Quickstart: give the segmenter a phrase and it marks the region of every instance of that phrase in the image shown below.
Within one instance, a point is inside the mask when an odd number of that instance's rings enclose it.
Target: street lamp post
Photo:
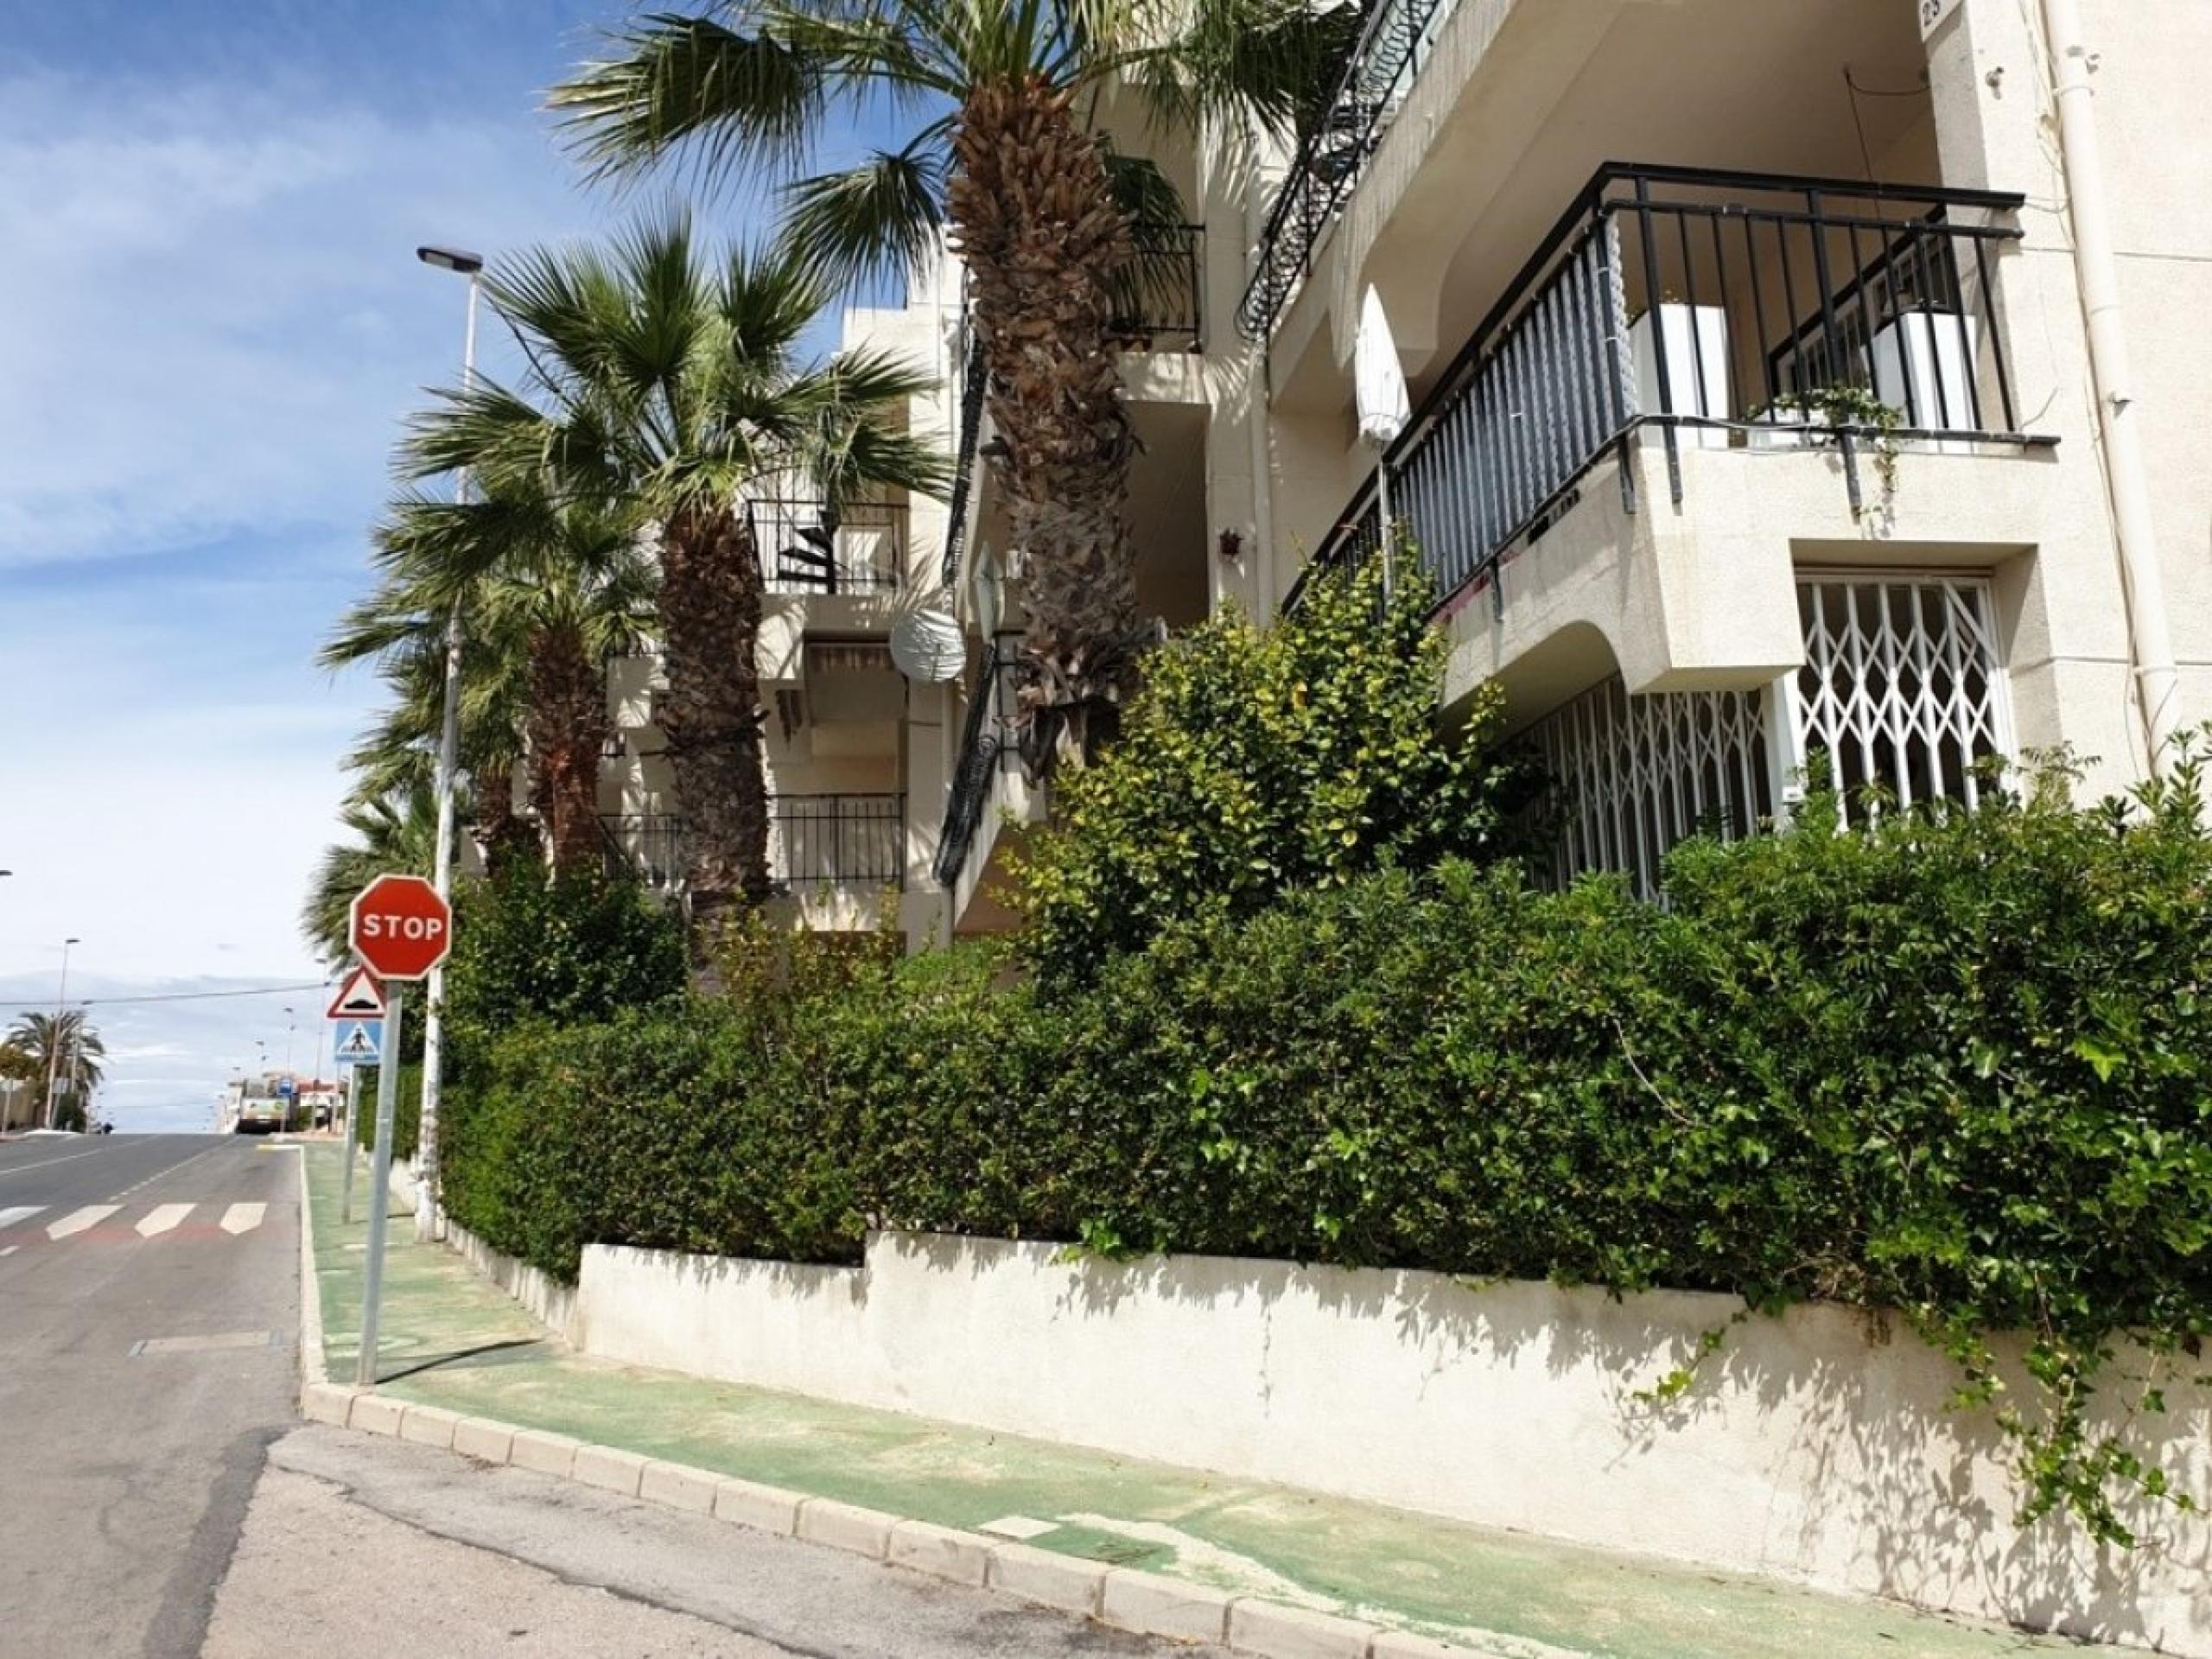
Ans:
[[[66,1017],[67,981],[70,952],[75,944],[82,941],[73,936],[64,941],[55,1015],[49,1042],[49,1064],[44,1127],[55,1128],[55,1105],[59,1078],[59,1059],[63,1040],[63,1023]]]
[[[442,1094],[443,965],[431,971],[426,1000],[425,1051],[416,1152],[416,1232],[419,1243],[435,1237],[438,1116]],[[436,772],[437,821],[433,882],[439,897],[449,899],[454,849],[462,622],[458,601],[447,620],[441,739]],[[468,284],[463,356],[463,391],[474,389],[478,310],[483,261],[478,254],[448,247],[418,247],[417,257],[433,267],[467,276]],[[455,478],[455,504],[466,501],[468,480],[465,468]],[[387,1058],[395,1067],[399,1060],[396,1052]]]

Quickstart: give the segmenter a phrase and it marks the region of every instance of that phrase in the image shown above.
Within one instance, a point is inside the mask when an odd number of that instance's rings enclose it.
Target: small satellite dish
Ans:
[[[934,607],[912,611],[899,617],[890,631],[888,645],[894,664],[908,678],[926,683],[945,683],[957,679],[967,664],[967,645],[958,620],[949,610]]]

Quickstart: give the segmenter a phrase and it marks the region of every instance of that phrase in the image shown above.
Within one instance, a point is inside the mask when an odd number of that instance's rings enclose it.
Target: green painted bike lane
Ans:
[[[416,1244],[402,1215],[388,1243],[379,1387],[398,1397],[969,1530],[1015,1519],[1042,1529],[1028,1542],[1068,1554],[1157,1572],[1433,1636],[1502,1659],[1745,1659],[1785,1653],[1827,1659],[1973,1659],[2040,1652],[2122,1652],[1937,1618],[1901,1607],[1630,1555],[1586,1549],[1384,1508],[945,1423],[596,1359],[574,1352],[446,1248]],[[334,1379],[350,1381],[359,1344],[367,1161],[358,1168],[353,1224],[340,1222],[340,1149],[325,1144],[306,1149],[327,1363]]]

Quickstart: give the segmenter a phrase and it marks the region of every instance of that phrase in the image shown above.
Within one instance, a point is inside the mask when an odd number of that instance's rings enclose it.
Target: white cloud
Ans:
[[[461,287],[413,260],[417,243],[448,238],[491,251],[582,228],[595,216],[526,111],[448,120],[395,119],[341,100],[35,74],[0,83],[0,311],[15,325],[0,333],[0,449],[11,458],[0,487],[0,564],[145,552],[219,540],[246,524],[265,536],[293,526],[361,522],[380,493],[394,423],[422,384],[451,378],[460,336]]]

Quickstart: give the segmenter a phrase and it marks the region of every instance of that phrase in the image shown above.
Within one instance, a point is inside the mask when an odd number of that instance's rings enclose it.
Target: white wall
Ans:
[[[2067,1522],[2014,1527],[2016,1495],[1989,1419],[1944,1409],[1957,1372],[1918,1340],[1834,1308],[1805,1308],[1735,1325],[1683,1401],[1662,1411],[1633,1397],[1684,1360],[1700,1332],[1726,1324],[1739,1305],[1724,1297],[1663,1292],[1625,1298],[1522,1281],[1471,1290],[1449,1276],[1192,1257],[1120,1264],[1059,1262],[1056,1246],[891,1233],[872,1239],[864,1270],[800,1267],[596,1246],[586,1250],[571,1334],[587,1352],[1307,1487],[1459,1518],[1997,1618],[2212,1656],[2212,1524],[2152,1516],[2154,1548],[2130,1555],[2090,1549]],[[2191,1491],[2212,1488],[2212,1392],[2175,1385],[2171,1414],[2145,1427]]]

